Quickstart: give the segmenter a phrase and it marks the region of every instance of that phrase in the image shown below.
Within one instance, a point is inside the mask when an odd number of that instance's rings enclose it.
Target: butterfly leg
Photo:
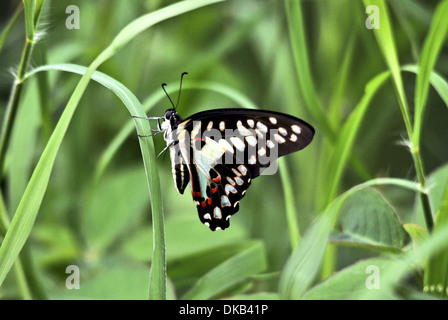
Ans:
[[[146,117],[132,116],[133,118],[140,119],[151,120],[155,120],[164,119],[164,117]]]
[[[172,146],[174,145],[176,141],[174,141],[172,142],[163,149],[157,156],[157,158],[163,153],[167,150]]]
[[[163,132],[164,131],[154,130],[156,129],[151,129],[154,133],[155,131],[155,133],[148,135],[138,135],[138,137],[142,138],[146,137],[150,137],[155,136],[158,134]]]
[[[153,129],[151,128],[150,130],[155,133],[148,135],[137,135],[140,137],[149,137],[154,136],[162,132],[164,132],[163,131],[160,124],[160,119],[164,119],[164,117],[144,117],[132,116],[132,117],[137,119],[152,120],[157,120],[158,125],[158,129]]]

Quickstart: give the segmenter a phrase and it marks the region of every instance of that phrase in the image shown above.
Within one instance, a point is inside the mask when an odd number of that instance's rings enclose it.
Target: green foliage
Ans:
[[[0,162],[2,189],[0,196],[0,298],[41,299],[408,299],[446,298],[448,294],[448,110],[447,54],[448,0],[432,3],[416,0],[231,1],[211,0],[163,1],[108,2],[103,6],[91,1],[79,1],[81,20],[79,31],[65,28],[67,1],[22,0],[0,24],[0,68],[4,71],[16,66],[13,77],[0,83],[3,124],[0,134]],[[183,118],[201,110],[231,106],[267,109],[294,114],[315,126],[316,138],[308,148],[279,161],[279,174],[256,178],[228,230],[211,232],[199,222],[190,194],[179,195],[174,187],[168,158],[154,156],[165,146],[162,138],[137,138],[137,134],[148,135],[155,124],[129,116],[161,116],[169,104],[159,84],[166,81],[169,94],[177,97],[179,74],[188,70],[178,111]],[[66,266],[77,265],[81,272],[81,289],[66,289]],[[367,29],[365,7],[373,4],[379,9],[380,29]],[[379,290],[369,286],[373,270],[379,270]]]

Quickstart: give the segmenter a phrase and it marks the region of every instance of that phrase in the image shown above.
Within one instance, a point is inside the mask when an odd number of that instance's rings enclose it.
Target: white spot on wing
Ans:
[[[231,205],[229,198],[227,196],[223,195],[221,198],[221,205],[224,207],[232,206]]]
[[[249,145],[254,147],[255,145],[256,147],[257,142],[257,138],[256,140],[255,136],[249,135],[251,136],[246,136],[245,138],[247,142]]]
[[[225,129],[225,123],[226,122],[222,121],[219,123],[219,129],[222,131],[226,130]]]
[[[219,142],[220,145],[226,149],[226,151],[228,151],[232,153],[234,153],[234,151],[233,147],[228,141],[224,139],[220,139]]]
[[[255,123],[254,124],[254,120],[250,119],[249,120],[248,118],[247,123],[251,128],[253,128]]]
[[[238,185],[242,185],[244,182],[240,177],[236,177],[235,180]]]
[[[267,133],[268,129],[267,126],[260,122],[257,122],[257,127],[261,132],[266,133]]]
[[[213,125],[213,121],[210,121],[207,126],[207,130],[211,131],[210,130],[212,129]]]
[[[203,217],[205,218],[203,219],[210,220],[211,220],[211,217],[209,213],[206,213]]]
[[[237,191],[232,185],[228,184],[226,184],[225,189],[226,194],[229,195],[230,191],[232,193],[237,193]]]
[[[235,184],[235,182],[232,178],[228,177],[227,176],[227,180],[233,187]]]
[[[292,142],[296,142],[297,140],[297,136],[295,134],[291,134],[290,139]]]
[[[241,173],[235,169],[233,167],[232,170],[236,177],[237,175],[237,177],[242,175],[241,174]]]
[[[281,127],[278,129],[278,130],[281,135],[286,136],[287,134],[287,130],[285,128]]]
[[[274,117],[269,117],[269,121],[273,124],[277,124],[277,119]]]
[[[256,164],[256,159],[255,155],[251,155],[251,156],[248,161],[248,163],[252,165]]]
[[[214,218],[219,219],[223,218],[222,217],[221,211],[219,207],[215,207],[213,214]]]
[[[277,142],[281,144],[285,142],[285,139],[281,136],[278,134],[274,134],[274,137]]]
[[[243,126],[241,121],[240,119],[237,123],[237,128],[240,134],[244,136],[250,136],[252,133],[247,128]]]
[[[301,128],[297,125],[292,125],[291,128],[296,134],[301,134]]]
[[[247,169],[244,165],[240,165],[238,168],[238,169],[241,173],[242,175],[246,175],[247,171]]]
[[[238,150],[242,152],[243,150],[244,152],[245,146],[245,145],[243,141],[238,137],[231,137],[230,139],[231,141]]]
[[[264,137],[262,132],[257,128],[256,130],[255,128],[255,131],[259,139],[263,139],[263,137]]]

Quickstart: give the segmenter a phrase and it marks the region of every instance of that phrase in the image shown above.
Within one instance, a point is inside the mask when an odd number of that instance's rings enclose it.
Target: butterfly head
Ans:
[[[172,130],[176,129],[179,123],[183,121],[182,120],[178,113],[177,113],[175,109],[168,109],[165,113],[164,117],[164,121],[162,125],[162,129],[166,129],[171,128]]]

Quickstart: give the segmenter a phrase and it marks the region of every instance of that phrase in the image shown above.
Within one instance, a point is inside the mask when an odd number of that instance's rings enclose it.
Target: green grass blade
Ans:
[[[311,63],[310,63],[307,51],[307,44],[305,35],[303,16],[300,1],[298,0],[285,0],[285,7],[288,20],[288,26],[295,65],[296,69],[296,73],[301,87],[301,92],[304,98],[308,110],[326,137],[328,137],[332,141],[335,137],[334,133],[325,114],[322,106],[317,94],[312,77],[310,67]]]
[[[400,66],[396,49],[394,37],[392,32],[392,28],[387,7],[384,0],[364,0],[365,6],[374,5],[378,6],[379,10],[381,13],[381,27],[378,29],[373,29],[379,46],[388,67],[391,73],[398,100],[403,117],[408,133],[408,134],[412,133],[412,129],[410,120],[408,103],[405,95],[403,83],[400,71]]]
[[[373,5],[377,6],[381,15],[381,24],[379,29],[373,29],[381,52],[390,71],[392,76],[394,87],[398,100],[398,101],[409,137],[411,138],[412,129],[408,104],[405,94],[403,83],[400,70],[400,66],[394,38],[392,30],[393,30],[390,20],[388,10],[384,0],[363,0],[366,7]]]
[[[287,163],[285,159],[279,159],[278,162],[280,170],[281,179],[285,201],[286,216],[287,220],[291,249],[294,251],[297,247],[301,239],[297,215],[297,209],[295,203],[295,199],[293,190],[293,185],[291,180],[291,176],[287,168]]]
[[[0,285],[2,284],[11,267],[29,236],[44,196],[49,180],[56,156],[77,106],[95,70],[105,61],[111,57],[123,46],[141,32],[157,23],[178,15],[212,3],[218,2],[218,0],[200,1],[192,0],[177,3],[141,17],[132,22],[120,32],[110,46],[103,51],[88,68],[72,94],[63,113],[54,130],[37,164],[16,212],[0,249]],[[154,224],[157,228],[157,238],[154,242],[156,256],[153,260],[150,297],[164,300],[166,293],[166,285],[163,222],[163,216],[161,212],[161,204],[153,191],[159,187],[156,169],[151,165],[154,161],[154,148],[151,139],[145,139],[140,141],[148,179],[153,209]],[[136,121],[137,132],[142,135],[150,133],[149,123],[140,121]],[[145,116],[144,111],[140,108],[134,115]]]
[[[422,122],[424,110],[428,94],[430,77],[436,62],[448,33],[448,0],[446,0],[439,4],[435,12],[430,29],[424,43],[419,63],[415,91],[415,110],[414,133],[413,141],[418,147],[420,139]]]
[[[1,53],[3,46],[7,39],[11,31],[21,14],[23,10],[23,6],[19,3],[13,15],[4,28],[1,32],[0,35],[0,53]]]
[[[389,77],[390,73],[388,72],[383,72],[375,77],[367,84],[364,96],[352,112],[347,120],[344,124],[336,144],[335,150],[339,150],[333,153],[328,166],[330,179],[327,181],[329,188],[326,204],[330,202],[336,195],[342,176],[344,168],[348,161],[360,126],[372,99]]]
[[[340,75],[337,80],[337,84],[331,97],[328,109],[328,116],[333,127],[339,127],[341,120],[341,107],[344,96],[346,92],[347,86],[348,81],[349,83],[349,74],[352,66],[355,43],[356,36],[353,32],[350,36],[339,71]]]
[[[424,291],[428,291],[443,296],[448,296],[448,249],[445,249],[430,259],[429,259],[425,268],[424,283]],[[436,232],[448,226],[448,183],[447,183],[443,197],[436,215],[435,226],[434,231]]]
[[[448,107],[448,81],[445,79],[439,74],[434,71],[432,71],[432,72],[429,79],[430,83],[439,95],[440,97],[444,102],[447,107]],[[418,73],[418,66],[416,65],[406,65],[402,67],[403,72],[404,71],[412,72],[416,74]]]
[[[239,283],[247,279],[257,273],[263,272],[267,268],[267,263],[264,246],[262,242],[254,242],[249,247],[225,261],[210,271],[198,280],[196,283],[182,298],[188,300],[200,300],[209,299]]]
[[[90,77],[93,72],[94,68],[92,67],[81,80],[74,92],[51,137],[36,166],[22,198],[6,234],[5,238],[0,249],[0,285],[2,284],[11,267],[29,236],[47,188],[52,168],[58,151],[73,114],[80,99],[87,86]]]
[[[366,283],[366,279],[369,275],[365,270],[370,266],[376,266],[380,270],[380,274],[391,267],[393,263],[392,259],[382,258],[369,258],[371,259],[362,260],[335,273],[325,281],[318,284],[309,290],[304,294],[303,299],[308,300],[340,300],[355,299],[367,291],[378,291],[378,298],[388,300],[397,298],[389,290],[385,290],[381,286],[377,289],[370,289],[365,285],[361,287],[358,283]]]

